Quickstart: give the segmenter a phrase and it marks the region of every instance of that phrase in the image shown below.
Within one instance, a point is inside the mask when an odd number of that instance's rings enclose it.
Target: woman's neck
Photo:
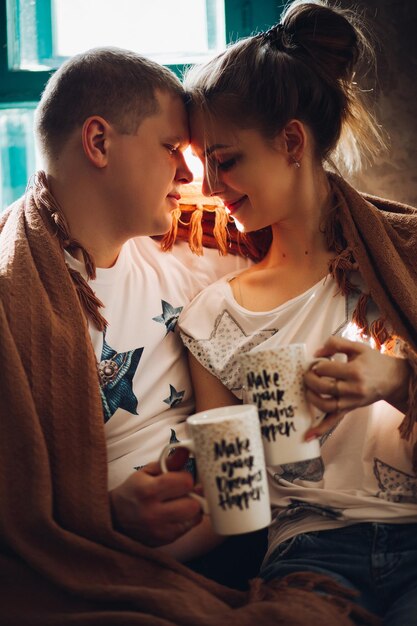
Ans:
[[[294,201],[294,207],[290,217],[278,223],[272,224],[272,243],[268,252],[262,263],[265,267],[288,266],[311,266],[317,262],[322,264],[323,258],[331,256],[323,229],[324,218],[329,209],[331,196],[329,183],[325,173],[322,169],[303,185]]]

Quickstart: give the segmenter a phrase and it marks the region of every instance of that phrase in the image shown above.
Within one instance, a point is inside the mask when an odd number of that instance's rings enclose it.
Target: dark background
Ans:
[[[365,10],[365,14],[374,35],[379,42],[377,49],[377,67],[373,82],[377,118],[389,134],[389,148],[387,153],[379,158],[376,164],[365,169],[362,175],[354,177],[353,181],[360,190],[412,204],[417,207],[417,123],[416,119],[417,85],[417,0],[367,0],[357,2],[357,6]],[[344,8],[352,8],[352,2],[340,0],[340,5]]]

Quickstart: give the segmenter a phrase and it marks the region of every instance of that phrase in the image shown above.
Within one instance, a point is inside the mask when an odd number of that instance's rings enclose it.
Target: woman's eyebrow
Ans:
[[[213,145],[209,147],[205,150],[204,155],[208,157],[209,156],[215,151],[219,149],[222,149],[231,147],[230,145],[224,144],[213,144]]]

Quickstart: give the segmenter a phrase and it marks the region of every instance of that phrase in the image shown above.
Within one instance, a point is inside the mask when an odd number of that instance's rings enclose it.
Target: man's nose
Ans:
[[[175,180],[184,184],[191,183],[193,179],[193,174],[191,170],[188,166],[182,153],[181,152],[179,158],[180,160],[177,168]]]

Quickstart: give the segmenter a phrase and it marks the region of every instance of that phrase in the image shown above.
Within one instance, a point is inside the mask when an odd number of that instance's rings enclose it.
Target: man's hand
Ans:
[[[165,474],[161,474],[159,463],[151,463],[132,475],[109,493],[111,509],[115,527],[122,532],[150,547],[162,546],[171,543],[201,522],[202,514],[199,503],[187,495],[193,488],[193,479],[190,473],[185,471],[180,471],[187,459],[188,451],[179,447],[167,461],[170,472]]]
[[[320,361],[304,375],[307,400],[327,414],[322,423],[308,431],[305,438],[308,439],[322,435],[335,425],[346,413],[360,407],[369,405],[379,400],[383,399],[402,412],[406,411],[408,398],[409,368],[407,359],[385,355],[363,343],[351,341],[335,336],[328,339],[323,347],[315,353],[315,357],[331,357],[338,353],[346,354],[346,362],[334,361]]]

